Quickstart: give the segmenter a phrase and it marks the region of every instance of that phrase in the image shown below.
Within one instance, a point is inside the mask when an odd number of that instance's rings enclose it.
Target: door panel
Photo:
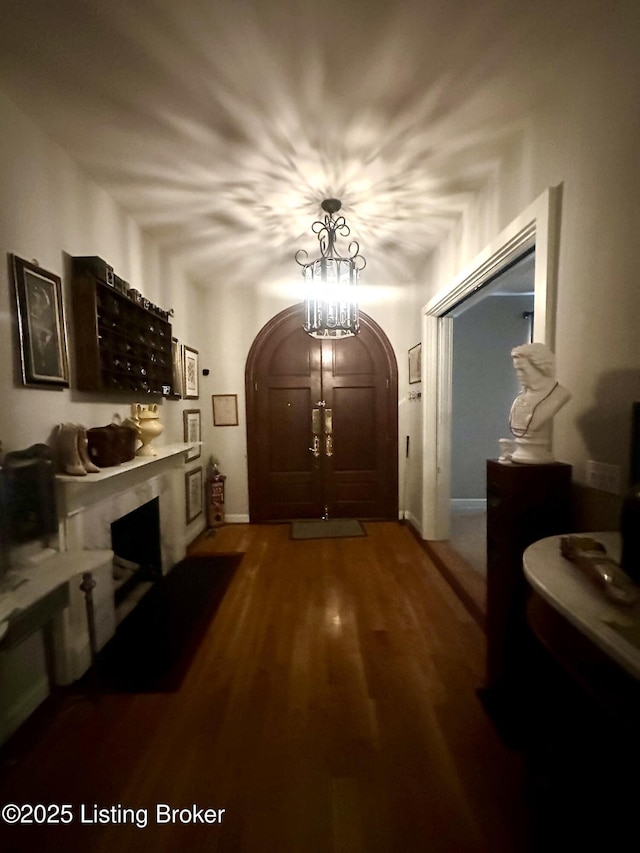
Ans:
[[[270,376],[274,377],[281,376],[287,379],[294,376],[299,377],[311,377],[312,371],[318,368],[320,355],[318,342],[308,336],[310,341],[306,347],[294,328],[293,334],[288,334],[273,346],[273,352],[269,354],[268,371]]]
[[[247,372],[247,397],[249,469],[252,520],[318,517],[322,514],[320,469],[310,451],[311,437],[310,423],[312,403],[320,399],[321,386],[320,367],[321,348],[319,343],[289,322],[280,326],[261,343],[259,363],[250,378]]]
[[[269,470],[286,473],[306,470],[309,459],[309,427],[305,420],[311,409],[311,397],[309,388],[283,388],[271,387],[270,392],[270,403],[268,409],[269,431],[273,439],[269,444]]]
[[[362,375],[373,375],[376,370],[375,362],[364,340],[359,336],[338,341],[328,341],[324,342],[331,348],[331,372],[334,378],[343,376],[352,377]],[[328,359],[323,362],[323,366],[328,367]]]
[[[302,331],[302,306],[297,306],[280,314],[258,335],[249,355],[246,374],[250,507],[252,521],[321,517],[327,510],[330,517],[397,518],[397,369],[392,350],[380,329],[366,316],[361,319],[361,334],[356,338],[337,341],[317,341]]]
[[[334,427],[338,440],[334,442],[334,462],[335,470],[342,471],[370,470],[375,468],[376,434],[376,422],[369,414],[375,411],[375,388],[354,388],[336,388],[333,395],[334,419]]]
[[[397,456],[397,432],[390,426],[389,391],[386,384],[387,371],[377,373],[375,363],[363,345],[351,347],[344,351],[339,350],[342,341],[324,343],[334,348],[331,373],[323,370],[323,395],[327,404],[332,406],[334,426],[333,458],[330,463],[331,471],[327,486],[332,514],[337,517],[357,517],[361,518],[392,517],[396,504],[386,495],[388,479],[395,479],[389,474],[388,454]]]

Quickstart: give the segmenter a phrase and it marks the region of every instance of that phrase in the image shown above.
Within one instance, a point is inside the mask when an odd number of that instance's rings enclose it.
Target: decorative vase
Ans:
[[[136,452],[136,456],[156,456],[157,452],[152,446],[151,441],[163,432],[163,426],[159,419],[158,404],[142,405],[144,404],[134,404],[132,407],[132,413],[134,418],[138,425],[138,437],[141,441],[141,445]]]

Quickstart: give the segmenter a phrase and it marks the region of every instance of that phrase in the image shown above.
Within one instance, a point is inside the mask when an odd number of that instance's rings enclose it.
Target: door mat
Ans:
[[[84,687],[99,692],[173,692],[179,689],[202,638],[224,596],[243,556],[202,556],[188,557],[176,565],[170,572],[154,585],[118,628],[115,635],[99,654],[95,664],[85,677]]]
[[[291,539],[297,539],[349,538],[367,536],[365,531],[358,519],[329,519],[327,520],[295,521],[291,525]]]

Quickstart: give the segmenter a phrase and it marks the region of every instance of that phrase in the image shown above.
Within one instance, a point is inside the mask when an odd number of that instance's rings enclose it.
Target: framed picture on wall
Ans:
[[[199,395],[199,355],[198,351],[183,344],[183,397],[186,399],[198,399]]]
[[[421,343],[420,343],[409,349],[408,353],[409,365],[409,384],[417,383],[421,381]]]
[[[238,426],[238,418],[237,395],[233,394],[226,395],[212,395],[213,407],[213,416],[214,426]]]
[[[203,469],[200,467],[189,471],[185,475],[186,516],[186,523],[190,525],[203,511]]]
[[[61,284],[61,280],[58,276],[16,256],[10,256],[13,272],[17,311],[18,343],[23,385],[64,388],[69,386],[68,357]]]
[[[198,458],[201,456],[201,409],[193,409],[183,411],[183,428],[184,442],[195,445],[186,452],[185,461],[189,462]]]

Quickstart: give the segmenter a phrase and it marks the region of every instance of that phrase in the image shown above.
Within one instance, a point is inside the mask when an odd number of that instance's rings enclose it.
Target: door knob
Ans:
[[[312,445],[309,449],[317,459],[320,455],[320,444],[321,422],[321,412],[319,408],[313,408],[311,412],[311,431],[313,436],[312,441]]]

